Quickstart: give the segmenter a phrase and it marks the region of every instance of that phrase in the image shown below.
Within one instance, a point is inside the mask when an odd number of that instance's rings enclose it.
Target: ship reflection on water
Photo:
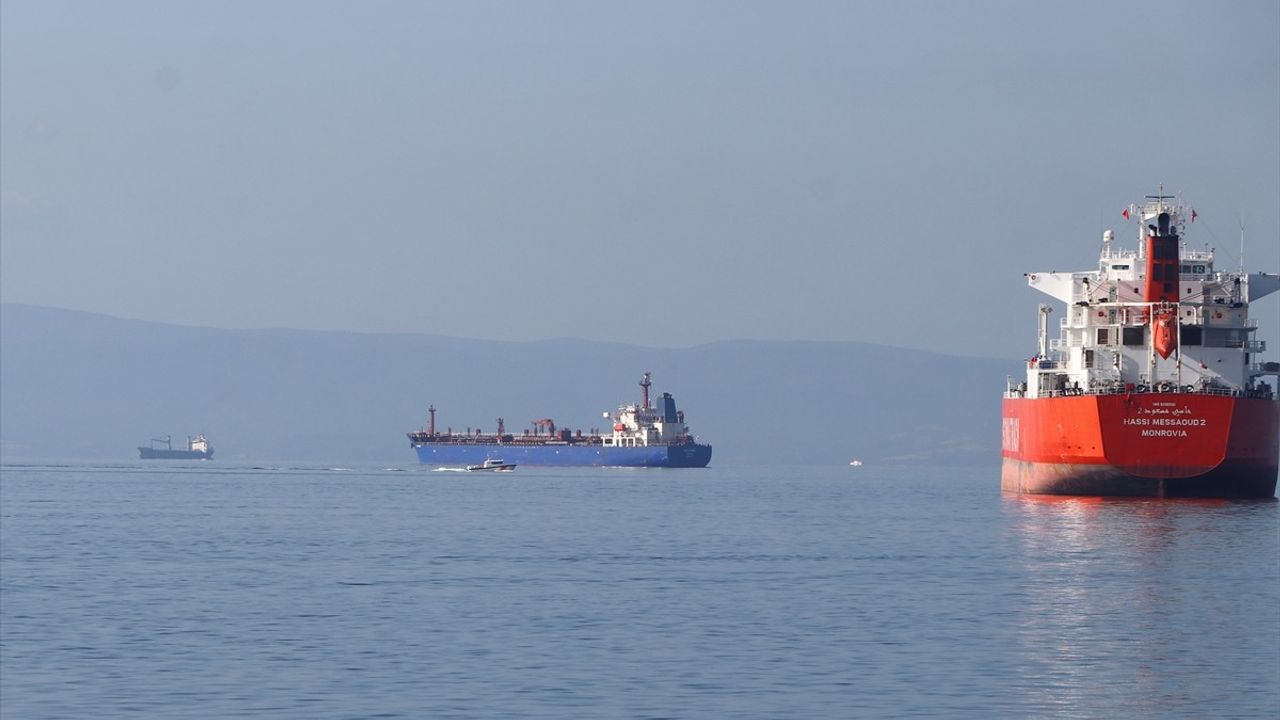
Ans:
[[[1001,505],[1007,521],[1005,543],[1019,586],[1014,589],[1012,633],[1019,677],[1011,678],[1011,689],[1033,707],[1058,708],[1068,717],[1072,708],[1090,707],[1111,716],[1163,716],[1192,711],[1187,698],[1221,698],[1213,714],[1232,715],[1275,702],[1273,682],[1280,665],[1280,615],[1277,611],[1276,501],[1161,500],[1005,495]]]

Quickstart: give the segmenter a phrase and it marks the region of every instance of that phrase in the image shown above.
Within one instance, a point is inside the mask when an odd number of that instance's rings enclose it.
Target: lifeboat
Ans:
[[[1162,358],[1167,359],[1177,346],[1177,334],[1176,319],[1171,311],[1166,311],[1157,314],[1155,318],[1153,344],[1155,350]]]

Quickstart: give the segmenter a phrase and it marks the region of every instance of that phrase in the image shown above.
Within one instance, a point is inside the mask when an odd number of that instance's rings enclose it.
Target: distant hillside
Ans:
[[[1006,373],[1017,372],[1017,362],[957,357],[860,343],[731,341],[675,350],[566,339],[531,342],[496,342],[429,336],[271,330],[223,330],[134,321],[81,312],[8,304],[0,306],[0,450],[5,458],[134,458],[134,447],[158,435],[208,434],[221,461],[412,462],[405,432],[425,424],[427,403],[436,404],[438,426],[493,429],[500,415],[517,432],[535,418],[552,417],[563,427],[587,429],[601,425],[601,413],[640,396],[636,382],[643,371],[653,371],[655,392],[672,392],[698,437],[715,445],[714,463],[825,464],[849,461],[955,464],[995,463],[998,455],[999,397]]]

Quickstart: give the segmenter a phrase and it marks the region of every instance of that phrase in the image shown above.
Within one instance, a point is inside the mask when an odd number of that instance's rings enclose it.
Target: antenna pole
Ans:
[[[1238,220],[1240,229],[1240,241],[1239,264],[1239,274],[1244,276],[1245,269],[1244,257],[1245,241],[1245,225],[1242,216],[1238,216]]]
[[[642,379],[639,383],[642,389],[643,393],[642,397],[643,401],[642,407],[647,410],[650,406],[649,393],[649,389],[652,383],[650,379],[651,373],[645,372]]]

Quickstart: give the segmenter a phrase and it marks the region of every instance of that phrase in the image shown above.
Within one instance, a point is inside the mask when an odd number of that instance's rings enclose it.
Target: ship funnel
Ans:
[[[677,421],[677,414],[676,405],[673,396],[665,391],[662,395],[663,407],[663,418],[665,423],[673,423]]]
[[[1178,237],[1172,225],[1172,214],[1162,211],[1156,217],[1156,225],[1150,226],[1152,230],[1145,242],[1145,261],[1146,269],[1143,291],[1143,300],[1148,303],[1163,302],[1178,302],[1179,258]]]

